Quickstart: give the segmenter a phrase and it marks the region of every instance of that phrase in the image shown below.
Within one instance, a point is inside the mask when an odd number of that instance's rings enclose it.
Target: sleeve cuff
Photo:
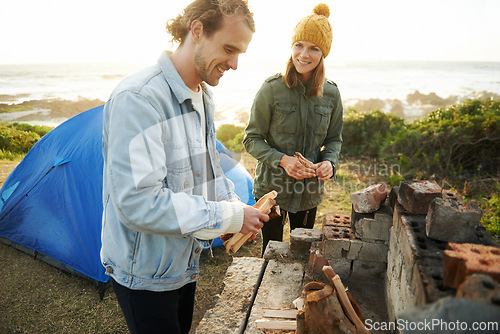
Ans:
[[[192,234],[193,237],[203,240],[210,240],[218,237],[223,234],[228,233],[236,233],[240,231],[242,227],[244,215],[242,202],[229,201],[223,201],[218,203],[222,210],[221,224],[219,228],[203,229],[199,230]]]

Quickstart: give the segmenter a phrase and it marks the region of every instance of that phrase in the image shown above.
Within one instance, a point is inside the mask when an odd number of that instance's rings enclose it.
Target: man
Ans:
[[[203,82],[216,86],[226,70],[237,68],[238,56],[246,51],[254,30],[254,22],[245,0],[195,0],[178,17],[167,24],[167,29],[180,45],[173,53],[163,53],[155,65],[127,78],[116,88],[104,108],[103,146],[104,166],[103,202],[104,206],[101,257],[131,333],[189,333],[191,323],[200,252],[214,238],[225,233],[257,233],[269,217],[256,209],[242,204],[234,193],[234,185],[223,175],[215,145],[214,108],[211,94]]]

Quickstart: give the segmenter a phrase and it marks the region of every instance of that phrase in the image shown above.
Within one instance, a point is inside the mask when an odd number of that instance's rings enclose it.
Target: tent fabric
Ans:
[[[100,261],[102,205],[102,175],[103,169],[102,146],[102,118],[103,106],[99,106],[71,118],[42,137],[32,148],[21,162],[9,176],[0,190],[0,239],[31,254],[41,254],[40,258],[60,268],[77,274],[88,279],[96,284],[105,283],[109,280]],[[252,196],[252,178],[244,168],[233,159],[230,153],[219,141],[216,146],[220,154],[222,167],[228,178],[235,183],[237,195],[246,203],[252,206],[255,202]],[[222,244],[219,238],[212,246]]]

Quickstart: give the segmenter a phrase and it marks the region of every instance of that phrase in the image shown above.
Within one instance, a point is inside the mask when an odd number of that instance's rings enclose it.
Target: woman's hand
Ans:
[[[296,179],[301,179],[310,178],[316,176],[316,171],[313,169],[305,167],[296,157],[292,157],[285,154],[280,161],[279,165],[287,172],[287,174]]]
[[[329,179],[333,176],[333,167],[331,162],[329,161],[323,161],[317,164],[318,168],[316,170],[317,175],[319,180],[321,180],[325,181]]]

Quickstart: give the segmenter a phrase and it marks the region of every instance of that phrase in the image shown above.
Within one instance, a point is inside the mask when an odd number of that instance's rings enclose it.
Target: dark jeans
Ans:
[[[111,283],[119,304],[125,317],[130,333],[135,334],[155,333],[170,334],[187,334],[190,330],[192,319],[196,286],[195,282],[188,284],[177,290],[161,292],[155,292],[143,290],[133,290],[125,287],[119,284],[111,278]]]
[[[300,211],[296,213],[292,213],[282,210],[281,211],[281,216],[270,220],[264,223],[264,227],[262,229],[263,244],[262,249],[262,255],[264,254],[266,246],[270,240],[283,241],[283,226],[286,220],[287,215],[289,217],[290,231],[296,228],[313,228],[316,216],[317,208],[314,208],[309,210],[304,211]]]

